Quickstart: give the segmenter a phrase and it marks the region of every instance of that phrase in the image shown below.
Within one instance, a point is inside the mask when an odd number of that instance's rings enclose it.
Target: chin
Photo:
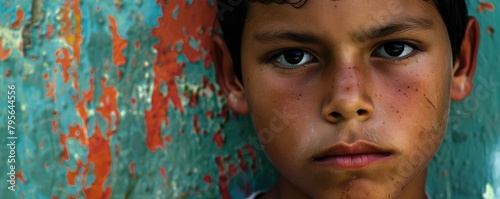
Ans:
[[[329,184],[331,186],[324,186],[320,183],[315,186],[308,186],[309,190],[306,191],[309,198],[328,199],[372,199],[384,198],[385,199],[398,198],[404,189],[411,181],[412,177],[405,177],[397,176],[395,173],[386,171],[385,172],[381,171],[379,176],[370,175],[368,176],[364,172],[359,173],[355,172],[348,175],[343,175],[339,173],[335,180],[323,183]]]

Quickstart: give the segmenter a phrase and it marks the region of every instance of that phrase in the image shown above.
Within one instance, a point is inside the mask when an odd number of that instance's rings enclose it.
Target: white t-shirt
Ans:
[[[261,196],[266,192],[262,191],[257,191],[253,193],[248,197],[246,198],[248,199],[256,199],[260,196]]]

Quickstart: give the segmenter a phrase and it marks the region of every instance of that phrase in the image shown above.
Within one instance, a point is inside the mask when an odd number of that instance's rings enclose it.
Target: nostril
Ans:
[[[361,109],[359,109],[356,113],[359,115],[364,115],[368,113],[368,111]]]
[[[340,118],[343,116],[341,114],[337,112],[334,112],[330,114],[332,117],[336,118]]]

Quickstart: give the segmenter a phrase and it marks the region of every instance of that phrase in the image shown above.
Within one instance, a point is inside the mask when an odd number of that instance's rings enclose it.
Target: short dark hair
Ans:
[[[266,4],[275,3],[287,3],[291,4],[295,7],[300,7],[308,0],[223,0],[217,0],[217,11],[219,22],[221,26],[226,44],[231,54],[232,59],[235,72],[240,81],[242,80],[241,65],[241,47],[243,28],[247,17],[248,5],[249,2],[257,2]],[[459,57],[461,46],[465,33],[468,20],[468,12],[465,0],[432,0],[432,2],[439,12],[447,28],[452,51],[453,60],[456,61]],[[431,0],[422,0],[428,2]]]

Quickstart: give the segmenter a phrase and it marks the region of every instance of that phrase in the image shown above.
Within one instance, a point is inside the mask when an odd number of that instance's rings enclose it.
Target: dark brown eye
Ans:
[[[290,68],[298,67],[305,64],[312,62],[314,58],[311,54],[303,50],[297,49],[289,49],[282,52],[276,56],[275,60],[276,64],[280,65],[281,67]]]
[[[403,42],[390,42],[383,45],[377,49],[374,53],[375,56],[377,56],[389,59],[398,59],[403,58],[408,55],[414,51],[414,47],[410,44]]]
[[[405,44],[401,43],[399,43],[393,42],[395,43],[391,43],[384,45],[384,49],[387,54],[391,56],[399,56],[404,52]]]
[[[300,50],[295,50],[296,49],[292,50],[288,50],[284,52],[283,56],[287,63],[293,64],[297,64],[301,62],[304,57],[304,52]]]

